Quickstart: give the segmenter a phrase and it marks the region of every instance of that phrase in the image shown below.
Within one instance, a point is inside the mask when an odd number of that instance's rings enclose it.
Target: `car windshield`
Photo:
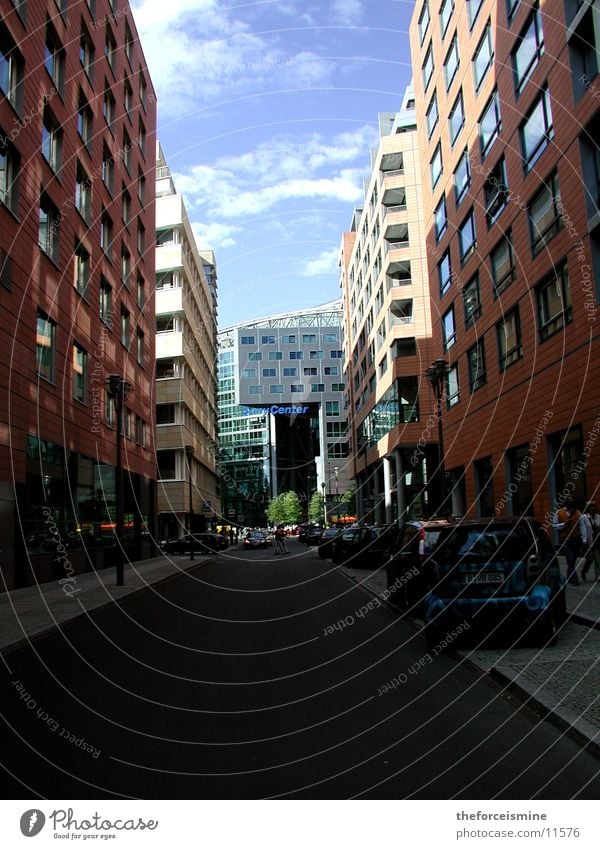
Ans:
[[[480,563],[491,562],[497,563],[518,561],[525,559],[534,547],[534,541],[527,528],[520,526],[492,526],[484,528],[472,528],[459,526],[446,533],[434,554],[435,561],[451,564],[475,560]]]

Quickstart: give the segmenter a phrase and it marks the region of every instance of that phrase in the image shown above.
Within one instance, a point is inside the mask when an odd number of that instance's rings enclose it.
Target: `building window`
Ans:
[[[517,39],[516,46],[512,53],[512,60],[515,82],[515,87],[517,95],[521,93],[544,51],[544,41],[541,18],[541,13],[538,6],[532,13],[522,33]]]
[[[39,229],[38,242],[40,247],[52,261],[57,262],[59,255],[59,237],[60,217],[58,209],[47,196],[43,193],[40,200],[39,215]]]
[[[268,354],[268,359],[271,361],[277,361],[282,360],[283,356],[282,352],[280,351],[269,351]]]
[[[326,432],[327,438],[336,438],[345,437],[347,433],[347,422],[339,421],[341,422],[326,422]]]
[[[86,222],[89,222],[91,207],[91,202],[92,182],[79,161],[77,163],[75,191],[75,206],[79,213]]]
[[[284,388],[283,384],[273,384],[275,385],[270,385],[270,393],[273,394],[283,394],[284,390]]]
[[[484,193],[485,213],[486,221],[488,228],[492,225],[502,210],[506,207],[509,195],[506,174],[505,161],[502,157],[488,175],[484,185]]]
[[[337,366],[331,366],[329,367],[325,366],[323,370],[324,375],[329,376],[338,376],[339,374],[339,370]]]
[[[509,286],[514,279],[516,274],[512,242],[512,233],[510,229],[490,253],[490,258],[494,297],[496,297]]]
[[[327,455],[328,459],[343,459],[349,457],[349,446],[348,442],[343,442],[345,443],[328,444],[327,449]]]
[[[130,64],[132,63],[133,57],[133,52],[134,40],[128,25],[126,22],[125,27],[125,54]]]
[[[36,341],[36,367],[38,375],[49,382],[54,382],[55,374],[56,334],[56,323],[43,312],[38,311],[37,316]]]
[[[109,191],[112,195],[113,190],[114,174],[114,159],[110,151],[105,145],[103,149],[103,155],[101,171],[102,180]]]
[[[345,389],[345,383],[332,383],[331,386],[331,391],[338,392],[343,392]]]
[[[507,0],[507,18],[509,23],[511,22],[520,4],[521,0]],[[576,1],[579,2],[579,0]]]
[[[261,338],[261,344],[275,344],[275,336],[273,335],[262,335]]]
[[[109,215],[104,211],[101,216],[100,225],[100,246],[102,250],[109,259],[111,258],[112,250],[113,227],[113,223]]]
[[[447,91],[453,82],[459,66],[459,56],[457,35],[455,34],[453,38],[444,62],[444,73],[446,88]]]
[[[316,367],[304,367],[303,370],[303,375],[306,376],[316,376],[318,373],[318,368]]]
[[[302,344],[308,344],[315,343],[317,340],[317,335],[315,334],[303,334],[302,337]]]
[[[465,196],[471,184],[471,179],[470,164],[468,151],[466,148],[458,163],[453,175],[454,184],[455,200],[457,208]]]
[[[323,344],[327,344],[338,343],[338,335],[334,333],[323,333],[322,340]]]
[[[456,405],[460,399],[460,393],[459,376],[458,363],[449,368],[446,379],[446,389],[447,407],[450,408]]]
[[[438,275],[440,291],[440,296],[443,296],[450,288],[452,281],[452,274],[450,252],[448,248],[442,256],[442,257],[438,264]]]
[[[111,130],[112,132],[116,114],[116,103],[114,98],[107,83],[106,84],[103,101],[103,116],[110,130]]]
[[[484,340],[482,337],[475,345],[468,350],[467,356],[469,379],[469,387],[471,394],[486,383],[485,351],[484,344]]]
[[[158,478],[160,480],[177,480],[178,478],[176,468],[176,452],[172,449],[166,450],[157,450],[156,455]]]
[[[250,361],[262,361],[262,352],[249,352],[248,355],[247,360]]]
[[[598,55],[600,48],[600,30],[597,16],[598,8],[596,3],[590,3],[569,39],[569,50],[575,101],[579,101],[592,85],[592,82],[598,73],[599,68]],[[581,0],[576,0],[577,7],[573,14],[577,14],[582,5]],[[575,0],[571,3],[575,6]]]
[[[293,367],[284,367],[283,370],[283,376],[286,377],[296,377],[297,375],[297,368]]]
[[[101,320],[110,328],[112,328],[112,287],[103,277],[100,286],[99,309],[99,315]]]
[[[77,291],[85,298],[87,298],[90,278],[90,253],[81,245],[76,245],[75,249],[74,258],[75,267],[74,272],[74,284]]]
[[[432,189],[436,186],[441,176],[443,168],[441,145],[438,141],[433,157],[430,162],[430,169]]]
[[[110,28],[107,23],[106,28],[106,32],[104,50],[105,56],[111,69],[114,74],[116,61],[116,50],[117,48],[114,36]]]
[[[253,395],[259,395],[263,394],[264,389],[263,386],[259,385],[249,385],[248,388],[248,394]]]
[[[418,26],[420,39],[420,43],[422,44],[429,24],[430,18],[429,5],[428,0],[425,0],[418,20]]]
[[[296,344],[296,335],[283,335],[282,338],[282,344]]]
[[[449,123],[450,139],[451,145],[454,145],[465,122],[462,88],[455,101],[449,116]]]
[[[130,341],[130,314],[128,310],[122,306],[120,311],[121,325],[121,343],[125,348],[129,349]]]
[[[456,334],[454,310],[453,306],[442,316],[442,323],[443,343],[445,351],[449,350],[456,342]]]
[[[145,304],[145,282],[142,276],[138,274],[137,281],[137,306],[141,309],[143,309]]]
[[[58,172],[61,166],[63,133],[58,122],[49,107],[45,106],[43,111],[42,128],[42,145],[41,149],[44,157],[53,171]]]
[[[94,48],[93,43],[87,31],[82,27],[80,38],[80,48],[79,53],[81,65],[91,83],[93,80],[94,54]]]
[[[257,369],[253,368],[246,368],[241,370],[241,377],[244,379],[251,379],[256,378]]]
[[[146,130],[143,124],[140,119],[138,126],[138,146],[141,153],[145,159],[146,153],[146,139],[147,137]]]
[[[146,189],[146,180],[143,174],[139,168],[138,169],[137,194],[140,201],[143,205],[145,203]]]
[[[476,501],[477,516],[481,517],[494,516],[493,477],[493,465],[491,457],[486,457],[474,462]]]
[[[475,274],[466,285],[463,290],[463,300],[464,308],[465,328],[470,327],[478,319],[481,314],[481,301],[479,279],[478,274]]]
[[[542,250],[552,238],[562,228],[563,222],[561,214],[561,201],[557,175],[555,172],[548,180],[530,203],[528,209],[529,222],[532,251],[534,256]]]
[[[291,384],[290,389],[291,393],[303,393],[305,390],[304,384]]]
[[[131,173],[132,157],[132,152],[133,146],[129,134],[125,128],[123,131],[122,141],[123,161],[126,168],[129,173]]]
[[[426,114],[428,132],[428,136],[430,139],[439,119],[439,114],[437,100],[437,94],[434,92]]]
[[[64,78],[65,52],[52,25],[48,22],[46,32],[45,55],[45,60],[44,64],[57,92],[62,95],[63,90]]]
[[[497,90],[495,90],[487,103],[479,120],[479,133],[481,154],[482,160],[486,157],[499,134],[501,129],[501,122],[500,103]]]
[[[336,417],[340,415],[340,401],[325,401],[325,409],[326,417]]]
[[[320,393],[325,392],[325,385],[322,383],[312,383],[311,386],[311,392],[318,392]]]
[[[265,377],[276,377],[277,375],[277,370],[274,368],[264,368],[262,371],[262,376]]]
[[[77,118],[77,130],[86,148],[90,147],[93,135],[93,116],[92,111],[86,99],[80,91]]]
[[[516,307],[504,316],[504,317],[496,326],[500,370],[503,371],[514,362],[522,357],[522,351],[520,323],[518,307]]]
[[[252,345],[256,344],[256,340],[254,336],[242,336],[240,342],[243,345]]]
[[[21,85],[23,78],[23,73],[24,63],[14,43],[10,37],[7,30],[2,26],[0,29],[0,88],[15,110],[19,111],[21,98]]]
[[[139,365],[143,367],[145,360],[145,337],[144,332],[137,328],[136,333],[136,358]]]
[[[125,79],[124,83],[123,98],[123,104],[125,113],[129,115],[132,109],[133,101],[133,91],[128,79]]]
[[[139,219],[138,221],[137,228],[137,234],[136,239],[138,252],[142,255],[144,254],[145,246],[145,228]]]
[[[131,255],[123,243],[121,249],[121,279],[125,288],[129,289],[131,284]]]
[[[441,34],[441,37],[444,38],[451,18],[454,7],[454,0],[442,0],[439,13]]]
[[[131,196],[127,190],[123,189],[122,194],[122,219],[126,227],[129,228],[131,221]]]
[[[459,228],[458,234],[459,240],[460,258],[462,263],[465,263],[475,249],[476,245],[476,234],[474,212],[475,211],[471,210]]]
[[[492,64],[493,58],[493,44],[491,26],[489,22],[485,29],[482,37],[476,49],[473,59],[473,66],[475,90],[478,91],[482,84]]]
[[[178,332],[179,328],[179,321],[173,313],[165,314],[156,316],[156,333],[169,333]]]
[[[434,68],[432,45],[430,44],[427,51],[422,69],[423,88],[426,90],[433,74]]]
[[[572,319],[572,310],[568,272],[566,263],[563,263],[559,268],[555,270],[536,287],[537,310],[540,339],[543,341],[566,326]]]
[[[313,360],[318,359],[323,359],[324,355],[324,351],[320,350],[316,350],[314,351],[310,351],[309,355],[309,359]]]
[[[530,171],[554,136],[549,94],[547,89],[544,89],[533,105],[526,119],[520,128],[521,150],[525,171]]]
[[[139,78],[139,96],[141,105],[146,109],[147,101],[147,84],[144,75],[140,69]]]
[[[343,351],[341,350],[331,350],[330,353],[330,358],[335,359],[333,358],[342,359],[343,357]]]
[[[72,365],[73,395],[74,399],[82,403],[87,403],[87,352],[77,344],[73,344],[72,353]]]
[[[291,351],[290,350],[289,355],[290,360],[299,360],[303,359],[303,352],[301,351]]]
[[[0,128],[0,202],[2,203],[12,211],[16,213],[18,200],[18,180],[20,161],[19,154],[9,142]]]
[[[434,214],[435,228],[436,241],[439,241],[446,232],[448,225],[446,202],[445,194],[443,194],[437,207]]]
[[[180,371],[179,362],[173,359],[160,359],[156,361],[156,375],[157,379],[166,379],[179,377]]]
[[[467,0],[469,28],[472,29],[475,23],[484,0]]]
[[[175,404],[158,404],[156,407],[156,424],[161,425],[176,424],[175,408]]]

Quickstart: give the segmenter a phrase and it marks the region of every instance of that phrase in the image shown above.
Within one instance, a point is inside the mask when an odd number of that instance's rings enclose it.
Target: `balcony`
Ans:
[[[390,328],[395,326],[413,324],[413,302],[412,298],[394,298],[390,303],[389,326]]]
[[[396,153],[387,153],[382,156],[380,168],[383,178],[404,174],[403,159],[403,152],[398,152]]]
[[[384,192],[382,200],[384,220],[388,215],[406,211],[406,193],[404,187],[396,187],[392,188],[387,188]]]
[[[388,266],[385,278],[386,282],[386,292],[390,292],[394,288],[406,286],[412,284],[411,269],[411,262],[408,260],[402,261],[390,262]]]
[[[409,233],[407,224],[403,223],[401,224],[388,224],[385,230],[384,237],[384,254],[387,255],[389,251],[393,251],[409,247]]]
[[[155,310],[156,314],[171,314],[177,312],[183,311],[183,290],[180,286],[179,288],[171,288],[157,289],[155,295]]]
[[[156,350],[156,358],[169,358],[183,356],[184,352],[183,331],[173,332],[165,332],[157,333],[155,338]]]

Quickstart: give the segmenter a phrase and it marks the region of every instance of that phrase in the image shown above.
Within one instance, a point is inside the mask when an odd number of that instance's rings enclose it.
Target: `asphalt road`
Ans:
[[[500,692],[498,687],[451,655],[428,656],[422,636],[392,611],[370,603],[370,596],[295,540],[288,556],[273,556],[271,550],[222,554],[180,576],[85,618],[80,617],[32,646],[6,655],[2,672],[2,713],[4,721],[0,758],[5,770],[6,798],[74,798],[382,798],[469,799],[597,798],[600,793],[599,762],[554,728]]]

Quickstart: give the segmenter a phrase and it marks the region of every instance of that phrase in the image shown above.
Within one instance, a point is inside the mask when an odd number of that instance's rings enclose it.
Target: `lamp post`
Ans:
[[[339,498],[338,483],[338,477],[339,467],[335,466],[334,469],[335,481],[335,485],[336,505]]]
[[[442,401],[448,369],[446,360],[440,358],[434,361],[432,365],[426,369],[425,375],[430,383],[432,387],[436,401],[436,413],[438,424],[438,433],[439,461],[438,472],[441,480],[440,493],[440,509],[442,509],[446,499],[445,462],[445,455],[443,437]]]
[[[324,481],[321,483],[323,502],[324,525],[325,528],[327,524],[327,509],[326,494],[325,492],[326,488],[326,484]]]
[[[188,481],[189,503],[189,521],[190,543],[190,560],[194,561],[194,552],[193,541],[191,538],[193,527],[193,511],[192,488],[192,459],[194,456],[194,449],[192,445],[185,445],[185,452],[188,468]]]
[[[128,396],[132,386],[118,374],[111,374],[107,381],[107,390],[109,397],[113,399],[116,419],[116,452],[115,475],[115,497],[116,527],[116,576],[117,586],[124,586],[123,539],[123,472],[121,462],[121,447],[124,401]]]

